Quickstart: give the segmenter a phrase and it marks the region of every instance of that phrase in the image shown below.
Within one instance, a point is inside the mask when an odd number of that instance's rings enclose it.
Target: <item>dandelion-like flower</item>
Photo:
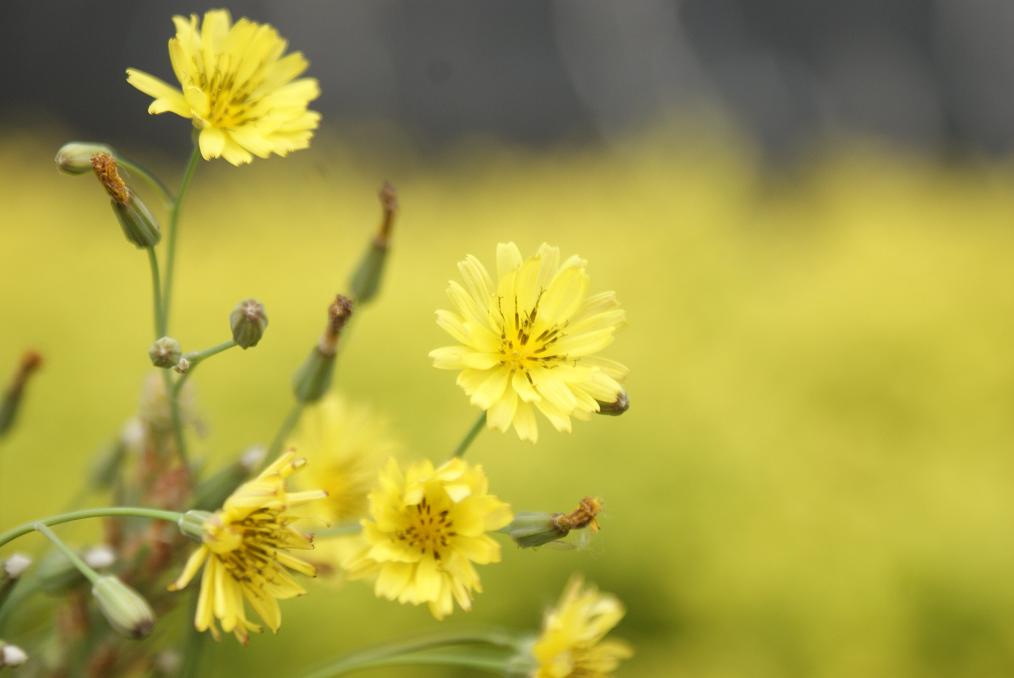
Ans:
[[[632,656],[632,648],[620,640],[603,640],[608,633],[623,617],[624,609],[619,600],[612,595],[600,593],[592,586],[585,587],[580,577],[573,577],[569,583],[558,605],[547,613],[541,634],[534,644],[532,652],[538,667],[532,674],[533,678],[604,678],[612,674],[622,660]]]
[[[402,472],[395,460],[390,460],[380,475],[379,487],[369,494],[370,518],[363,520],[362,549],[347,565],[350,578],[376,577],[375,591],[378,596],[416,605],[426,603],[434,616],[440,619],[453,612],[454,600],[463,609],[470,610],[472,592],[481,592],[481,584],[473,565],[500,561],[500,545],[486,533],[506,526],[513,518],[509,505],[488,493],[488,481],[481,467],[471,465],[460,459],[453,459],[435,469],[430,461],[418,462]]]
[[[178,579],[169,586],[170,590],[180,590],[186,586],[204,565],[195,619],[195,627],[201,631],[210,630],[217,640],[219,636],[216,619],[224,632],[231,632],[244,644],[250,631],[260,631],[260,626],[247,618],[244,600],[249,603],[257,614],[273,632],[280,627],[280,611],[277,601],[301,595],[306,591],[293,579],[288,569],[311,577],[316,573],[313,566],[287,552],[294,549],[313,549],[311,539],[294,528],[292,523],[300,518],[290,510],[295,506],[324,498],[326,494],[322,489],[292,493],[285,490],[285,479],[306,464],[305,460],[288,451],[256,478],[240,486],[226,501],[222,509],[212,514],[206,514],[197,530],[203,542],[201,547],[191,555]]]
[[[331,395],[304,411],[299,428],[289,444],[300,451],[310,462],[305,473],[300,474],[298,486],[324,489],[328,495],[326,499],[307,505],[305,511],[309,517],[323,523],[334,525],[356,521],[366,516],[369,508],[368,497],[385,462],[397,448],[384,425],[368,407],[354,405],[338,395]],[[322,575],[338,572],[339,564],[350,556],[355,539],[346,535],[316,539],[313,560]]]
[[[437,310],[437,324],[460,343],[430,352],[436,368],[460,370],[457,381],[475,405],[486,411],[488,427],[505,432],[512,424],[521,439],[536,442],[538,433],[534,412],[537,408],[560,431],[571,431],[571,416],[586,419],[622,394],[621,380],[628,371],[622,364],[595,355],[612,343],[615,332],[626,318],[612,291],[587,296],[588,280],[585,260],[573,255],[561,263],[559,249],[544,243],[535,255],[524,261],[515,243],[499,244],[497,250],[497,279],[495,283],[481,262],[470,255],[457,265],[466,285],[451,281],[447,292],[458,311]]]
[[[205,160],[222,157],[234,165],[249,163],[254,155],[265,159],[272,153],[283,156],[289,152],[307,147],[320,118],[319,113],[308,110],[308,103],[319,96],[319,86],[314,78],[298,78],[307,68],[308,62],[300,52],[283,55],[288,44],[272,26],[241,19],[234,24],[226,10],[213,10],[205,13],[202,23],[195,14],[189,17],[175,16],[176,37],[169,39],[170,60],[181,90],[149,74],[133,68],[127,70],[128,83],[154,98],[148,110],[152,114],[170,112],[192,120],[199,133],[199,147]]]

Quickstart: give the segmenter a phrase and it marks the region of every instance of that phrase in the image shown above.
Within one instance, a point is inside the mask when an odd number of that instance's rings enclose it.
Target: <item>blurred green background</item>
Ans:
[[[344,283],[378,219],[376,191],[383,178],[398,185],[402,211],[381,299],[361,314],[341,357],[337,387],[386,416],[409,456],[446,456],[476,415],[448,372],[433,370],[425,354],[448,341],[432,320],[457,261],[469,252],[492,265],[497,241],[514,240],[528,253],[544,240],[587,257],[594,290],[616,289],[630,320],[608,355],[631,366],[629,413],[575,425],[573,435],[555,433],[543,419],[538,445],[486,431],[468,454],[488,470],[493,490],[520,510],[566,510],[585,494],[605,498],[602,532],[585,550],[520,550],[505,544],[503,563],[480,569],[485,589],[473,609],[438,625],[425,610],[377,600],[363,583],[314,587],[309,596],[285,603],[279,637],[258,636],[243,650],[229,639],[212,647],[205,658],[208,675],[293,675],[323,659],[408,634],[486,624],[533,630],[572,572],[579,572],[625,601],[629,613],[615,633],[637,647],[621,675],[723,677],[998,676],[1014,673],[1014,465],[1010,445],[1014,431],[1014,231],[1014,168],[999,162],[947,168],[920,155],[855,143],[828,145],[794,172],[766,172],[746,140],[726,129],[683,122],[663,125],[608,148],[554,146],[536,152],[493,142],[463,142],[440,154],[421,154],[394,133],[377,134],[387,145],[344,145],[339,129],[324,133],[308,151],[238,169],[220,162],[202,164],[184,210],[172,333],[190,350],[228,338],[228,312],[249,295],[264,301],[272,324],[256,349],[226,352],[193,377],[207,433],[195,446],[215,467],[253,443],[269,440],[290,404],[290,376],[318,335],[329,299]],[[146,258],[125,242],[94,179],[58,175],[49,159],[67,133],[42,129],[0,140],[0,363],[13,366],[23,348],[38,348],[47,362],[30,389],[18,430],[0,445],[0,528],[58,510],[76,490],[94,455],[133,412],[148,366],[151,315]],[[180,151],[174,156],[145,156],[174,184],[184,157],[185,123],[179,123]],[[63,531],[88,539],[88,525]],[[407,669],[382,675],[424,675]]]

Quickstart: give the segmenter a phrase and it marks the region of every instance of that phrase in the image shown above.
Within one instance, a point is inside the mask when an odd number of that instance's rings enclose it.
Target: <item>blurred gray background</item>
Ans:
[[[333,123],[391,122],[402,126],[423,148],[438,148],[470,134],[534,145],[574,141],[611,141],[672,114],[721,110],[738,123],[773,157],[790,157],[824,138],[861,133],[946,156],[1007,152],[1014,137],[1014,7],[1012,0],[384,0],[275,2],[239,0],[227,4],[233,14],[271,23],[311,60],[311,73],[321,81],[323,95],[316,106]],[[0,5],[2,116],[9,134],[29,116],[56,121],[83,137],[150,140],[151,120],[143,113],[148,97],[124,95],[123,68],[133,65],[171,80],[165,41],[174,33],[168,15],[201,11],[224,3],[180,2],[6,0]],[[177,122],[164,115],[165,143],[175,143]]]

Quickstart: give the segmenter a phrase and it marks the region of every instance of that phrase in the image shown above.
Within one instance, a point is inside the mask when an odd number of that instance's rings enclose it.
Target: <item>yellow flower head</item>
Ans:
[[[620,661],[633,655],[631,649],[625,642],[603,639],[624,615],[623,605],[614,596],[600,593],[593,587],[584,588],[580,577],[573,577],[557,606],[547,613],[541,634],[534,644],[532,651],[538,665],[532,678],[564,678],[568,677],[605,678],[615,671]]]
[[[299,480],[299,486],[324,489],[328,495],[326,499],[307,505],[305,511],[308,516],[320,522],[332,525],[357,521],[368,513],[368,496],[384,463],[397,448],[385,427],[367,407],[352,405],[338,395],[331,395],[304,412],[297,433],[289,443],[311,462]],[[321,574],[338,572],[338,565],[350,555],[350,537],[330,537],[316,539],[313,561],[318,564]]]
[[[128,82],[155,99],[148,108],[150,114],[170,112],[192,120],[199,132],[199,146],[205,160],[222,157],[235,166],[250,162],[253,155],[266,159],[272,152],[284,157],[288,152],[307,147],[320,118],[319,114],[306,108],[320,94],[316,79],[298,77],[309,64],[299,51],[283,56],[287,43],[272,26],[241,19],[233,25],[229,13],[223,9],[206,12],[202,23],[195,14],[187,18],[175,15],[176,37],[169,39],[169,56],[181,91],[151,75],[133,68],[127,70]]]
[[[379,487],[369,494],[370,518],[363,520],[362,549],[347,565],[350,578],[376,576],[375,591],[378,596],[416,605],[426,603],[434,616],[439,620],[453,611],[453,600],[464,610],[470,609],[472,592],[481,592],[481,585],[473,565],[500,561],[500,545],[486,533],[506,526],[513,518],[509,505],[488,493],[488,481],[481,467],[471,465],[460,459],[453,459],[435,469],[430,461],[419,462],[407,468],[404,475],[395,460],[390,460],[380,475]]]
[[[466,285],[451,281],[447,292],[458,311],[437,310],[437,323],[460,344],[431,351],[436,368],[460,370],[457,381],[475,405],[486,411],[488,426],[504,432],[512,425],[522,440],[536,441],[538,432],[534,412],[538,408],[559,431],[571,431],[570,416],[585,419],[600,409],[600,402],[611,403],[623,392],[619,382],[628,372],[622,364],[595,355],[609,345],[626,316],[612,291],[587,296],[588,279],[585,260],[573,255],[561,263],[559,249],[543,243],[536,254],[525,261],[515,243],[499,244],[497,250],[497,281],[492,280],[482,263],[470,255],[457,266]]]
[[[291,524],[299,517],[289,510],[294,506],[324,498],[327,494],[322,490],[288,493],[285,489],[285,479],[306,464],[305,460],[289,452],[282,455],[256,478],[242,485],[226,501],[223,508],[206,519],[203,525],[202,546],[191,555],[178,579],[169,586],[170,590],[179,590],[186,586],[204,565],[194,626],[200,631],[209,630],[218,639],[217,619],[224,631],[233,633],[242,642],[246,642],[249,631],[260,631],[260,626],[246,618],[244,598],[273,632],[280,626],[280,611],[277,601],[306,593],[285,568],[310,576],[316,574],[313,566],[287,552],[291,549],[313,549],[311,539],[294,529]]]

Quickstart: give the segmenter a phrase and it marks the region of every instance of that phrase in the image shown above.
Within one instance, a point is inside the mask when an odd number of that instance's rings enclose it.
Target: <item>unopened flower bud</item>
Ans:
[[[585,496],[574,511],[567,513],[524,512],[517,513],[513,521],[501,531],[507,533],[521,548],[529,548],[541,546],[551,542],[562,540],[573,530],[588,528],[594,533],[598,531],[597,517],[602,507],[601,499]]]
[[[294,392],[298,401],[305,403],[317,402],[327,391],[333,376],[339,336],[352,314],[352,300],[339,294],[329,308],[329,319],[328,324],[317,346],[313,349],[305,362],[297,372],[294,379]]]
[[[28,659],[28,655],[18,646],[0,640],[0,668],[11,667],[16,667],[24,664]]]
[[[99,578],[93,586],[92,593],[100,610],[113,629],[125,637],[136,639],[145,638],[151,631],[155,622],[155,615],[150,605],[141,595],[114,576],[106,575]]]
[[[110,197],[113,210],[127,239],[139,248],[150,248],[157,244],[161,237],[160,229],[154,217],[143,202],[126,184],[121,177],[115,160],[111,155],[103,153],[92,157],[92,168]]]
[[[22,402],[25,388],[30,378],[38,369],[42,363],[41,355],[33,351],[29,351],[24,354],[13,377],[7,387],[0,402],[0,438],[12,429]]]
[[[166,368],[176,366],[182,355],[180,345],[178,341],[171,337],[162,337],[154,342],[149,349],[149,356],[154,367]]]
[[[243,349],[256,346],[261,339],[268,324],[268,320],[263,305],[254,299],[249,299],[239,303],[230,315],[230,324],[233,338],[237,345]]]
[[[20,552],[16,552],[3,561],[2,567],[0,567],[0,581],[9,580],[17,580],[32,564],[32,558]]]
[[[208,520],[212,518],[214,514],[208,511],[202,510],[188,510],[178,519],[178,527],[183,535],[198,542],[202,541],[205,534],[205,525]]]
[[[621,391],[617,396],[615,401],[609,403],[598,401],[599,407],[599,414],[614,416],[619,416],[626,412],[629,408],[629,400],[626,392]]]
[[[113,149],[105,144],[89,142],[69,142],[60,148],[55,157],[55,163],[61,172],[72,175],[84,174],[92,170],[92,158],[97,155],[103,154],[111,156],[115,156]]]
[[[188,372],[191,366],[190,360],[182,356],[174,367],[174,371],[180,374],[184,374]]]
[[[389,182],[385,182],[379,194],[382,207],[382,220],[378,233],[369,243],[349,281],[349,286],[352,297],[360,305],[365,304],[372,300],[379,292],[388,253],[390,236],[398,209],[397,193]]]

